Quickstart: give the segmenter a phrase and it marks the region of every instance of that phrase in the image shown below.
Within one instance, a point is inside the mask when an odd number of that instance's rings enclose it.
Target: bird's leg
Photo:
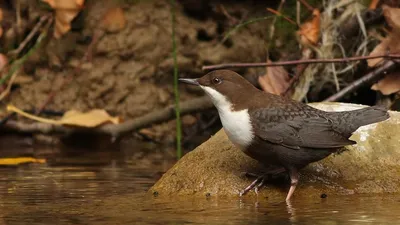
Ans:
[[[289,170],[289,174],[291,181],[291,186],[287,195],[286,200],[287,201],[289,201],[291,198],[295,190],[299,180],[299,172],[298,174],[297,169],[291,169]]]
[[[258,189],[263,185],[268,178],[269,175],[274,175],[279,174],[286,171],[285,170],[284,168],[278,168],[267,172],[260,176],[256,176],[257,178],[248,186],[242,191],[239,193],[241,197],[252,189],[255,188],[255,192],[258,193]],[[247,175],[253,176],[256,174],[247,173]]]

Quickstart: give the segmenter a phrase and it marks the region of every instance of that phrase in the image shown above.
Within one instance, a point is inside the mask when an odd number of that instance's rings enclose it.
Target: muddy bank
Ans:
[[[46,110],[63,111],[71,109],[84,111],[96,108],[105,109],[114,115],[118,115],[125,119],[136,118],[173,103],[173,77],[171,9],[168,1],[154,1],[122,2],[101,0],[103,1],[87,1],[83,11],[72,24],[72,30],[59,40],[49,40],[45,47],[31,56],[21,74],[31,78],[13,91],[7,101],[22,109],[29,110],[40,107],[47,99],[50,93],[54,91],[58,92],[52,102],[46,106]],[[199,77],[205,73],[201,69],[202,65],[229,62],[255,62],[264,60],[266,55],[265,49],[266,43],[268,20],[250,24],[237,30],[223,43],[223,36],[236,24],[249,18],[266,16],[265,7],[275,3],[264,4],[248,2],[207,2],[196,6],[183,1],[177,5],[176,16],[176,38],[178,49],[178,64],[180,77]],[[89,60],[80,65],[92,39],[102,23],[108,10],[121,6],[127,25],[119,32],[105,33],[96,44]],[[152,132],[158,141],[173,142],[175,122],[170,122],[163,125],[153,127]],[[181,87],[181,99],[185,100],[204,94],[186,87]],[[78,67],[79,71],[71,83],[61,88],[64,78],[76,73]],[[221,5],[232,15],[228,16],[221,11]],[[193,123],[193,117],[187,120]]]
[[[169,5],[167,1],[158,1],[124,5],[123,9],[127,22],[126,27],[120,32],[107,34],[99,40],[92,61],[85,63],[74,81],[57,95],[53,103],[49,104],[47,108],[55,110],[66,110],[72,108],[85,110],[96,107],[109,110],[128,118],[134,118],[172,103],[172,73],[173,65],[171,54],[172,50],[171,29],[171,14]],[[248,62],[261,60],[266,55],[263,47],[265,43],[264,39],[266,22],[262,22],[249,26],[238,31],[229,39],[230,45],[221,43],[222,33],[229,29],[225,21],[217,22],[213,17],[203,20],[190,17],[185,13],[181,5],[178,6],[177,16],[178,65],[181,76],[202,76],[201,66],[205,64],[236,61]],[[62,77],[71,74],[88,46],[78,41],[79,35],[91,37],[107,9],[104,4],[113,5],[107,1],[94,1],[87,4],[87,16],[83,30],[79,33],[73,31],[55,44],[53,54],[63,63],[59,69],[51,59],[48,66],[39,66],[33,70],[34,80],[14,91],[9,101],[20,107],[29,109],[43,103],[50,91],[58,90]],[[58,49],[65,45],[71,45],[74,51],[69,50],[70,58],[65,52],[61,53]],[[181,99],[186,99],[192,97],[184,91]],[[74,43],[68,43],[68,39],[75,39]],[[238,4],[230,7],[247,6]]]

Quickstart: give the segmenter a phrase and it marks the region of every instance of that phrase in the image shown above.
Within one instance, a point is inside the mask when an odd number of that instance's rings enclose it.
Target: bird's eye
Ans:
[[[216,77],[212,79],[212,83],[215,85],[217,85],[223,82],[222,81],[220,78]]]

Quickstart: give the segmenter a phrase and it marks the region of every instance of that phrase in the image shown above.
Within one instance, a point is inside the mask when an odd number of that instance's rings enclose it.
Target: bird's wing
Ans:
[[[315,148],[334,148],[341,147],[349,145],[357,143],[335,131],[332,125],[332,121],[316,113],[307,116],[301,112],[288,112],[282,109],[278,109],[274,108],[270,109],[263,108],[263,109],[252,110],[250,113],[255,134],[257,136],[262,139],[273,143],[278,144],[294,149],[299,149],[300,147]]]

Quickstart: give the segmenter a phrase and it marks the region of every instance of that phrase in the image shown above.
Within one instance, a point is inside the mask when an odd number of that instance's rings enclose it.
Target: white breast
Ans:
[[[211,98],[214,104],[218,110],[221,121],[225,131],[231,141],[237,146],[242,149],[250,145],[252,140],[254,136],[252,129],[250,118],[249,114],[247,109],[239,111],[232,111],[232,104],[221,94],[217,91],[209,87],[200,86]]]

